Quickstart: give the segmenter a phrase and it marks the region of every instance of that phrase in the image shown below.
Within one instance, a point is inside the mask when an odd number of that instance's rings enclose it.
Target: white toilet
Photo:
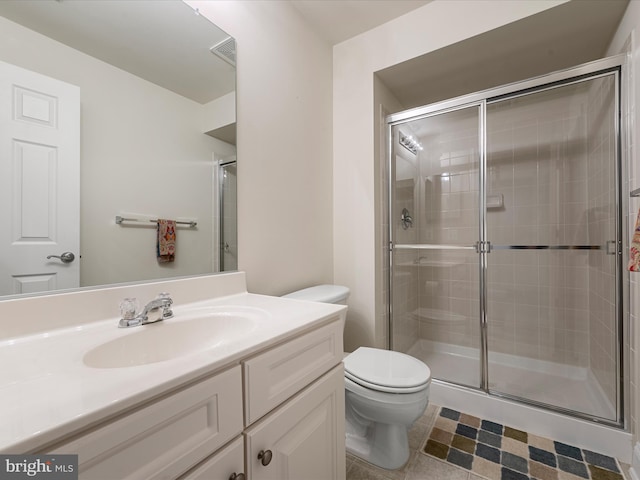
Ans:
[[[402,353],[374,348],[362,347],[344,357],[345,380],[346,436],[346,447],[349,452],[371,463],[386,469],[397,469],[403,466],[409,458],[408,431],[412,425],[424,412],[428,403],[431,373],[427,365],[415,358]],[[283,297],[328,303],[345,304],[350,291],[347,287],[332,285],[320,285],[291,293]]]

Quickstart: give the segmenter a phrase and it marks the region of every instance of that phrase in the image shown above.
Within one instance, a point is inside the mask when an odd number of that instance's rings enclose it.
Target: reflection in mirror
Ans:
[[[235,40],[180,0],[92,0],[3,0],[0,4],[0,196],[0,296],[205,274],[237,269],[235,106]],[[176,220],[174,261],[159,262],[157,219]]]

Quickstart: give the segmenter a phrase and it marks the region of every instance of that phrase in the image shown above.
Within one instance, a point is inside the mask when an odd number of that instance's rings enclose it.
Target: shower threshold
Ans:
[[[489,387],[490,391],[560,408],[587,415],[612,420],[616,419],[616,410],[589,369],[512,355],[504,354],[489,354]],[[431,370],[433,378],[477,388],[479,384],[479,350],[471,348],[427,340],[419,338],[407,353],[425,362]]]

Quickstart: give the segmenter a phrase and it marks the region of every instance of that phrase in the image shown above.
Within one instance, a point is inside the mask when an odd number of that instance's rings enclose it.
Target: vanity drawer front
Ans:
[[[343,353],[343,322],[337,317],[334,322],[294,339],[243,362],[245,391],[245,421],[248,426],[273,409],[342,361]]]
[[[123,417],[107,425],[51,450],[52,453],[79,454],[80,479],[95,480],[128,480],[174,478],[185,472],[237,435],[242,432],[242,394],[241,371],[239,365],[233,368]]]

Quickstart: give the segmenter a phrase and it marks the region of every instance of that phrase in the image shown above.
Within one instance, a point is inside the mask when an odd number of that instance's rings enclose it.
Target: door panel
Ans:
[[[612,420],[616,420],[617,388],[617,348],[616,270],[618,257],[616,165],[616,74],[607,75],[491,103],[487,107],[488,150],[487,155],[487,196],[501,199],[501,205],[487,209],[487,233],[493,249],[487,257],[488,304],[489,386],[491,391]]]
[[[256,480],[345,480],[344,385],[344,368],[340,364],[251,427],[245,433],[245,449],[247,457],[247,477]],[[269,453],[269,457],[263,457],[265,452]]]
[[[236,213],[237,209],[237,163],[233,161],[220,166],[219,174],[220,178],[219,190],[220,190],[219,200],[220,204],[220,221],[219,225],[220,233],[220,271],[232,271],[237,270],[238,266],[237,253],[237,217]]]
[[[79,287],[79,213],[80,99],[79,88],[0,61],[0,198],[3,205],[10,205],[1,219],[3,227],[0,231],[0,295],[41,292],[51,289]],[[59,255],[67,251],[74,253],[76,260],[68,264],[46,256]]]
[[[475,246],[480,237],[479,197],[480,187],[481,105],[467,107],[413,120],[392,126],[393,143],[390,169],[392,206],[390,213],[393,263],[392,293],[393,323],[392,337],[393,349],[409,353],[426,362],[435,378],[476,387],[480,387],[480,348],[479,257]]]

